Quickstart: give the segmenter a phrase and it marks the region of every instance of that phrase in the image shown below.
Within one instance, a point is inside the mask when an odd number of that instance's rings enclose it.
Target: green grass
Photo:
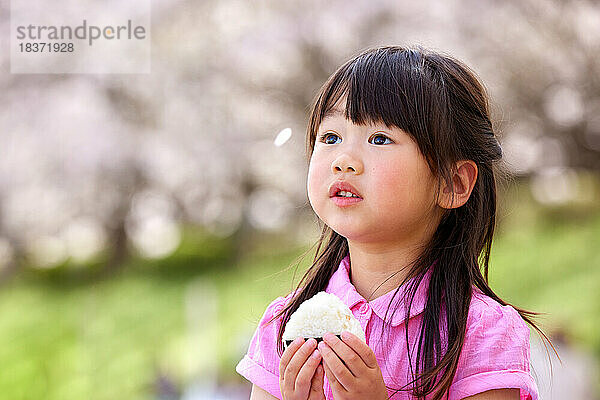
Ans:
[[[260,318],[266,297],[276,297],[289,287],[288,272],[264,279],[265,275],[292,261],[298,252],[290,249],[279,255],[251,257],[236,266],[226,265],[219,258],[207,263],[206,257],[190,252],[187,245],[177,255],[161,263],[132,262],[113,277],[98,279],[82,277],[80,271],[70,276],[68,267],[53,273],[28,271],[0,288],[0,363],[0,397],[14,399],[153,399],[157,373],[165,374],[179,387],[210,374],[231,379],[234,375],[233,366],[247,345],[249,330]],[[209,247],[202,245],[202,250],[214,253],[214,243]]]
[[[180,285],[171,285],[155,280],[125,277],[91,286],[64,290],[41,288],[37,285],[18,282],[4,288],[0,294],[0,335],[3,344],[0,354],[3,367],[0,371],[0,393],[12,399],[73,399],[92,398],[96,399],[139,398],[140,390],[152,384],[153,364],[161,359],[165,339],[172,340],[181,332],[182,323],[181,312],[172,312],[181,308]]]
[[[597,215],[584,224],[563,226],[548,230],[543,230],[534,235],[525,231],[514,231],[506,234],[496,243],[491,267],[490,280],[492,287],[519,306],[536,311],[550,313],[540,318],[541,325],[547,327],[551,330],[559,326],[566,327],[575,341],[587,344],[600,357],[600,343],[598,333],[600,326],[600,255],[597,250],[600,246],[600,216]],[[590,329],[592,319],[595,329]]]
[[[181,387],[193,379],[213,374],[223,381],[243,381],[234,371],[267,304],[275,298],[291,291],[294,268],[284,270],[305,250],[274,243],[253,254],[236,265],[223,264],[219,258],[207,259],[194,254],[194,246],[186,242],[185,251],[162,263],[133,263],[111,279],[88,280],[62,285],[56,278],[50,279],[24,274],[0,288],[0,393],[6,399],[153,399],[156,374],[161,371]],[[512,304],[530,310],[551,313],[538,321],[543,329],[563,324],[578,342],[600,358],[600,254],[600,213],[597,212],[573,223],[547,216],[534,223],[512,223],[507,219],[494,244],[490,272],[490,284],[500,297]],[[293,284],[297,283],[311,258],[311,251],[301,263]],[[229,247],[213,243],[211,248],[226,254]]]

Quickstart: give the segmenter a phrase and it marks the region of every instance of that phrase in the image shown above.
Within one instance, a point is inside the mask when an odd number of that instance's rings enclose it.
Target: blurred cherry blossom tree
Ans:
[[[32,75],[10,74],[9,51],[2,52],[0,82],[0,142],[4,151],[0,161],[0,264],[7,275],[24,261],[46,269],[71,259],[77,264],[108,250],[107,270],[117,267],[132,251],[156,259],[171,254],[180,243],[184,223],[202,226],[214,234],[231,238],[240,250],[255,231],[289,232],[308,244],[313,238],[315,224],[305,192],[306,161],[304,136],[308,107],[317,89],[342,61],[366,47],[387,44],[422,45],[447,52],[473,66],[490,90],[499,134],[509,163],[515,175],[533,178],[535,198],[549,202],[566,201],[576,190],[577,170],[600,170],[600,106],[599,87],[600,5],[587,1],[541,1],[505,2],[465,0],[391,1],[297,1],[293,2],[224,0],[199,2],[157,0],[152,3],[152,73],[135,75],[62,74]],[[0,23],[7,33],[10,25],[9,0],[0,1]],[[288,127],[292,133],[289,141],[274,144],[277,134]],[[9,39],[5,34],[0,40],[6,49]],[[102,4],[89,0],[91,11]]]

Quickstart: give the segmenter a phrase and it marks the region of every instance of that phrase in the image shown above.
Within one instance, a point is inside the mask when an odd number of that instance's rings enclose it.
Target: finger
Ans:
[[[324,361],[324,365],[332,372],[336,379],[345,389],[350,390],[350,389],[355,378],[350,371],[344,364],[336,354],[325,342],[321,342],[318,347],[320,351]]]
[[[312,379],[315,374],[316,369],[319,364],[321,360],[321,356],[318,350],[315,349],[310,356],[302,366],[296,378],[295,385],[295,391],[303,393],[307,393],[310,389]]]
[[[324,370],[328,380],[330,386],[334,394],[343,394],[347,393],[347,391],[345,387],[339,382],[335,376],[335,375],[327,365],[324,361],[323,366]]]
[[[303,345],[304,339],[300,337],[295,339],[287,348],[282,355],[279,366],[279,372],[280,380],[283,380],[285,371],[288,365],[296,351]]]
[[[374,353],[370,347],[363,341],[355,335],[348,331],[344,331],[341,335],[344,342],[358,354],[363,361],[367,367],[372,368],[370,369],[378,368],[378,364]]]
[[[316,399],[324,399],[324,392],[323,388],[324,382],[324,370],[322,365],[318,365],[315,373],[311,381],[311,386],[309,400]]]
[[[300,348],[304,343],[304,338],[297,338],[287,347],[282,355],[279,366],[279,384],[282,394],[287,393],[293,392],[295,383],[294,380],[285,380],[285,372],[291,360],[294,355]]]
[[[295,390],[296,380],[298,374],[301,368],[312,353],[316,347],[316,341],[314,338],[310,338],[297,350],[288,364],[285,370],[284,375],[284,380],[287,389],[291,384],[291,390]]]
[[[336,336],[330,333],[326,333],[323,337],[325,342],[336,354],[347,367],[353,376],[361,376],[362,372],[366,370],[366,365],[360,356],[350,347]]]

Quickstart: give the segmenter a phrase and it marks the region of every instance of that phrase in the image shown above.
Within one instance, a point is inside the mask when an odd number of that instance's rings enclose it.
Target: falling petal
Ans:
[[[278,147],[282,146],[284,144],[288,141],[292,134],[292,132],[291,128],[286,128],[282,130],[281,130],[277,136],[274,142],[274,145]]]

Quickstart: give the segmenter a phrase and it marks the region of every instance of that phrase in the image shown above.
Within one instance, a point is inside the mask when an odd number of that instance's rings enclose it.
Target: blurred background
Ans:
[[[328,1],[154,0],[152,4],[152,73],[134,75],[66,74],[11,75],[7,35],[1,35],[0,125],[0,392],[5,399],[248,399],[250,385],[234,371],[268,302],[294,288],[313,256],[319,228],[306,196],[305,130],[310,102],[320,85],[345,60],[368,46],[419,44],[450,53],[475,69],[489,90],[495,124],[513,179],[500,184],[498,222],[490,269],[490,286],[507,302],[542,314],[536,322],[553,341],[563,363],[544,347],[535,331],[531,335],[533,372],[543,399],[598,399],[600,391],[600,176],[600,5],[593,1],[526,0]],[[10,27],[9,0],[0,0],[0,26],[6,34]],[[90,1],[90,10],[106,4]]]

